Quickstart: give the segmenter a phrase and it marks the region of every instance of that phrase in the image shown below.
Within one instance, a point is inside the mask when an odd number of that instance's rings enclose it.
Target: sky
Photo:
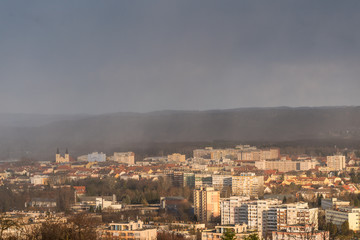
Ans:
[[[96,0],[30,1],[6,0],[0,2],[0,113],[13,113],[75,114],[79,113],[96,114],[116,112],[146,112],[160,110],[192,110],[225,109],[246,107],[303,106],[329,106],[360,105],[360,0],[339,1],[335,0],[271,0],[214,1],[210,0],[159,0],[100,1]]]

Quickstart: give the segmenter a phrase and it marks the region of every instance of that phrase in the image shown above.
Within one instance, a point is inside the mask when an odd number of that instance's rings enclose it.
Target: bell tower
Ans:
[[[66,162],[70,162],[69,153],[68,152],[68,148],[66,148],[65,156],[65,160]]]
[[[56,162],[59,162],[61,157],[60,155],[59,148],[57,148],[56,155]]]

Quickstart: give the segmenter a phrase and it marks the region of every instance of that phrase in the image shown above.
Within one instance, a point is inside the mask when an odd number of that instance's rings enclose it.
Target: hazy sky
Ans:
[[[360,105],[360,1],[318,0],[249,1],[173,0],[160,1],[152,0],[79,1],[27,1],[8,0],[0,2],[0,112],[37,113],[101,113],[125,111],[142,112],[167,109],[182,109],[195,110],[246,107]]]

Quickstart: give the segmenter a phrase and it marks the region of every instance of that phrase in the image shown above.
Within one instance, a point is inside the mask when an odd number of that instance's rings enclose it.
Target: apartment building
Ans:
[[[204,173],[205,174],[195,174],[195,188],[197,189],[203,187],[212,186],[212,174],[208,174]]]
[[[204,149],[197,149],[193,151],[194,158],[198,158],[213,159],[218,160],[222,158],[227,158],[241,160],[257,160],[276,159],[280,159],[280,152],[279,148],[261,149],[257,149],[256,147],[248,145],[239,145],[234,148],[220,149],[213,149],[212,147],[208,147]]]
[[[223,225],[231,225],[238,224],[244,222],[244,223],[247,221],[241,221],[240,215],[241,213],[240,209],[243,204],[244,203],[250,200],[250,197],[244,196],[232,196],[229,198],[224,198],[220,200],[221,223]]]
[[[184,176],[183,172],[173,172],[172,180],[172,184],[177,187],[183,187],[184,183]]]
[[[264,160],[255,162],[255,167],[262,170],[277,170],[281,172],[300,171],[306,171],[312,169],[314,169],[317,163],[315,160],[296,160],[286,159],[282,159],[280,160]]]
[[[343,201],[339,200],[336,198],[330,198],[328,199],[321,199],[321,205],[322,209],[326,210],[327,209],[336,209],[340,207],[345,207],[350,205],[350,202],[348,201]]]
[[[211,147],[207,147],[204,149],[197,149],[193,150],[193,157],[196,158],[201,158],[210,159],[211,157],[211,153],[213,150],[213,148]]]
[[[190,188],[196,187],[195,186],[195,174],[193,173],[188,173],[184,172],[183,175],[183,186],[186,187],[186,186]]]
[[[260,191],[263,186],[264,182],[264,176],[256,176],[255,173],[242,173],[238,176],[232,176],[232,194],[235,195],[256,196],[258,196],[259,191]]]
[[[205,230],[202,232],[201,239],[204,240],[209,240],[222,239],[224,232],[225,232],[229,229],[235,233],[235,239],[238,240],[244,239],[247,235],[257,232],[248,232],[247,229],[247,225],[245,224],[237,225],[239,224],[235,225],[227,225],[215,226],[215,229],[211,230]]]
[[[312,226],[314,230],[318,230],[318,208],[309,208],[307,203],[299,202],[297,203],[285,204],[278,206],[271,206],[266,212],[266,216],[264,216],[265,220],[265,225],[264,232],[278,231],[289,225],[303,225],[307,224]]]
[[[336,155],[332,156],[327,156],[327,165],[329,169],[330,170],[334,171],[338,171],[342,170],[346,168],[345,160],[345,156],[341,155]]]
[[[280,157],[280,149],[278,148],[271,148],[267,149],[262,149],[261,152],[261,159],[265,160],[274,159],[279,159]]]
[[[327,223],[331,222],[339,227],[346,221],[348,221],[349,225],[349,229],[355,231],[359,231],[360,229],[360,208],[348,207],[340,207],[337,209],[329,209],[325,210],[325,218]]]
[[[102,153],[94,152],[87,155],[87,161],[90,162],[105,162],[106,160],[106,154]]]
[[[222,192],[226,191],[227,189],[228,188],[232,186],[232,176],[230,175],[212,175],[212,185],[214,188],[214,189],[219,191]]]
[[[240,160],[248,160],[246,161],[252,160],[257,161],[261,160],[262,153],[261,150],[257,150],[251,150],[239,151],[237,155],[237,159]]]
[[[291,226],[287,226],[282,228],[284,229],[277,231],[273,231],[271,235],[271,239],[274,240],[303,240],[307,239],[316,240],[329,240],[329,233],[328,231],[324,231],[314,230],[311,225],[295,225]]]
[[[220,217],[220,192],[213,189],[215,188],[211,187],[202,187],[202,188],[194,190],[194,213],[197,218],[198,222],[210,222],[215,219],[215,218]]]
[[[167,156],[167,160],[170,162],[182,163],[186,162],[186,156],[178,153],[174,153],[172,154]]]
[[[121,240],[125,239],[128,240],[132,239],[141,240],[156,240],[157,238],[157,230],[154,228],[145,228],[142,221],[138,220],[137,222],[132,221],[125,223],[111,223],[105,228],[107,229],[102,229],[97,231],[98,237],[100,239],[106,239]]]
[[[250,200],[240,197],[233,196],[226,199],[221,199],[220,209],[221,213],[221,225],[246,223],[249,230],[258,231],[260,236],[264,236],[269,232],[282,230],[285,226],[296,225],[303,225],[307,224],[312,226],[314,230],[318,229],[318,208],[309,208],[307,203],[282,204],[278,199],[254,200]]]
[[[135,154],[132,152],[114,152],[113,159],[115,162],[124,163],[130,165],[136,164],[135,163]]]
[[[30,183],[34,185],[47,185],[49,181],[49,176],[47,175],[35,175],[31,177],[30,178]]]
[[[260,236],[262,236],[265,228],[266,222],[266,218],[264,218],[266,211],[272,206],[281,204],[281,201],[276,199],[256,200],[249,200],[249,197],[232,196],[232,197],[221,200],[221,225],[232,224],[239,224],[246,223],[249,230],[258,231]]]

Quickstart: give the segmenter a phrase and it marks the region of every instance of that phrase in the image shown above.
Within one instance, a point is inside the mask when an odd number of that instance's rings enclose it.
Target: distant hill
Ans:
[[[67,147],[76,154],[92,151],[110,151],[121,148],[130,144],[147,144],[157,142],[206,142],[219,140],[230,141],[290,141],[306,139],[312,140],[341,139],[360,140],[360,107],[318,107],[314,108],[306,107],[297,108],[280,107],[276,108],[247,108],[223,110],[201,111],[162,111],[146,113],[119,113],[91,116],[73,116],[69,118],[48,120],[36,120],[44,123],[30,125],[2,126],[0,121],[0,158],[17,157],[26,155],[43,158],[51,156],[57,147],[63,148]]]

